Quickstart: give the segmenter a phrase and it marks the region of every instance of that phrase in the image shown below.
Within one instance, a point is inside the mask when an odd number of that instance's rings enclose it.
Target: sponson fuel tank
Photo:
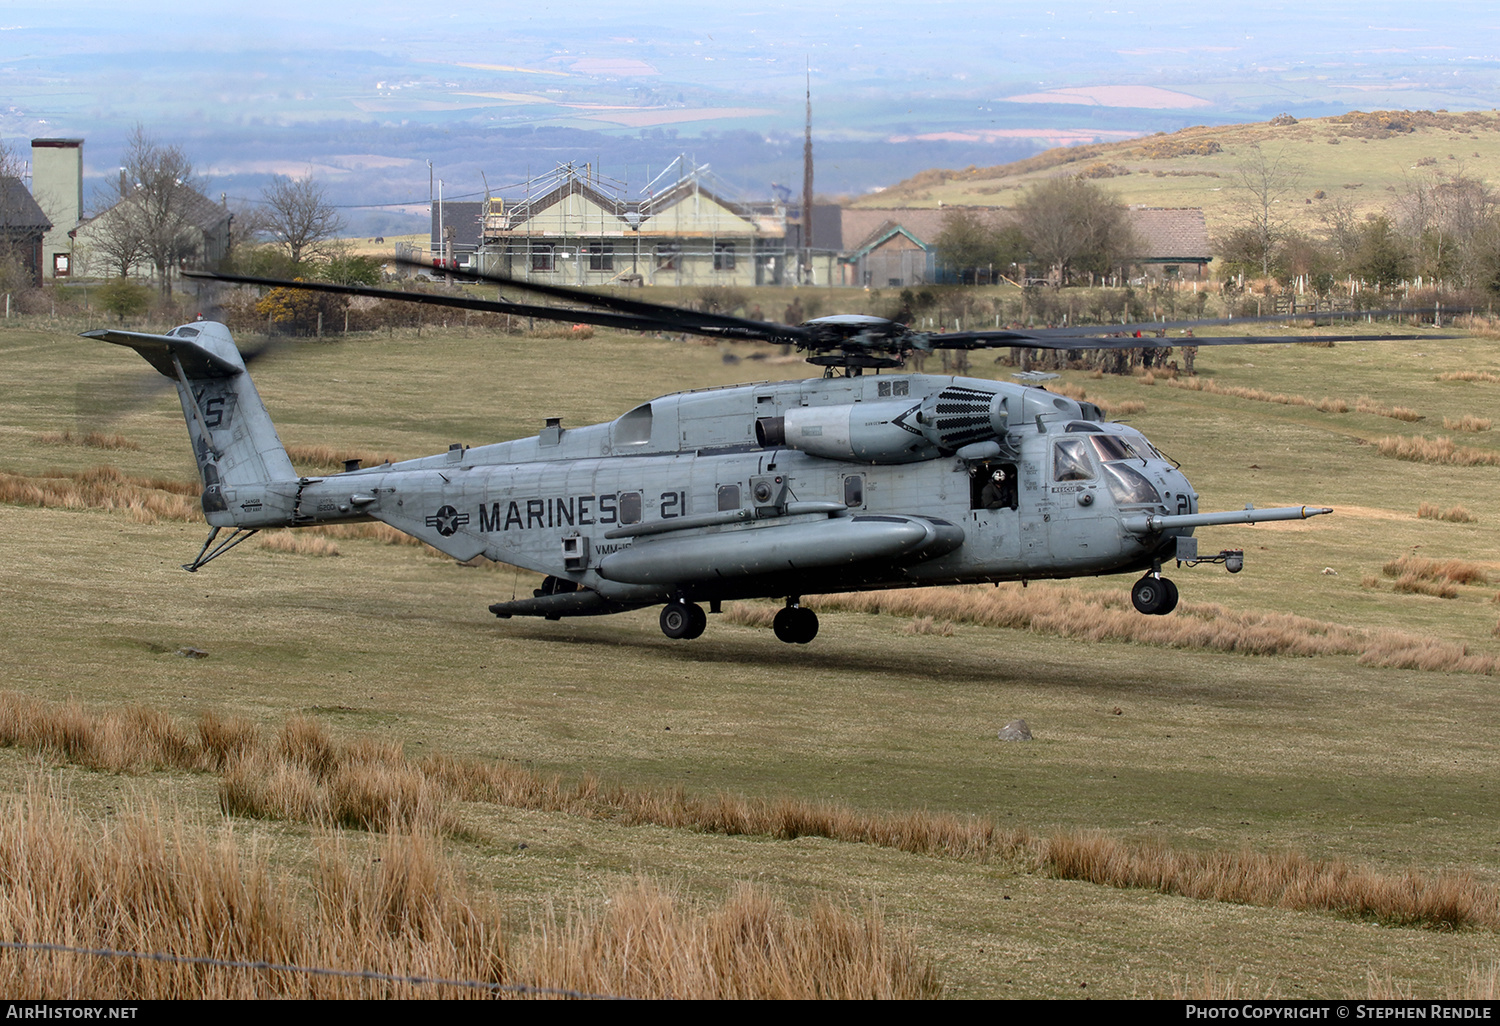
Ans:
[[[845,566],[869,560],[904,559],[917,562],[947,554],[962,545],[965,535],[959,526],[938,518],[902,515],[862,514],[824,520],[720,532],[687,538],[669,536],[658,540],[639,541],[631,547],[608,555],[598,566],[598,574],[607,580],[636,584],[686,583],[807,569]]]

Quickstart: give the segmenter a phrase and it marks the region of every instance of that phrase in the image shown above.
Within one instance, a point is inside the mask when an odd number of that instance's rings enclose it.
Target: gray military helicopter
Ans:
[[[498,618],[590,616],[661,605],[660,627],[669,639],[696,639],[725,599],[784,598],[773,631],[784,642],[805,644],[817,636],[818,618],[799,601],[807,593],[1139,573],[1131,599],[1142,614],[1165,615],[1177,606],[1178,588],[1160,572],[1165,562],[1221,563],[1232,573],[1244,566],[1240,549],[1200,556],[1193,533],[1197,527],[1301,519],[1333,511],[1312,506],[1203,512],[1185,474],[1134,427],[1106,420],[1099,408],[1031,385],[901,371],[912,352],[1009,347],[1056,349],[1147,348],[1184,344],[1183,338],[1140,337],[1134,326],[927,334],[883,317],[841,314],[790,326],[702,313],[600,293],[486,276],[489,283],[569,303],[568,308],[471,297],[200,273],[209,280],[372,296],[635,330],[758,340],[796,346],[824,374],[817,378],[696,390],[655,398],[606,423],[572,428],[550,419],[538,435],[366,468],[351,460],[343,473],[309,478],[294,470],[227,327],[212,321],[189,322],[161,335],[105,328],[83,335],[134,348],[177,388],[203,484],[202,505],[212,532],[187,570],[194,572],[261,529],[379,520],[464,562],[482,555],[545,575],[532,597],[490,605]],[[1199,346],[1315,341],[1303,336],[1194,337]],[[1432,338],[1428,335],[1320,335],[1317,340]]]

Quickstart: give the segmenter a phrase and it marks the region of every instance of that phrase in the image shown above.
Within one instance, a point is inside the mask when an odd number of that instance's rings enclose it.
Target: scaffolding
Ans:
[[[520,197],[508,203],[498,197],[486,197],[478,258],[481,270],[518,278],[573,285],[746,285],[780,284],[787,269],[787,209],[781,202],[750,203],[731,198],[731,190],[713,176],[710,169],[680,156],[649,181],[640,199],[628,199],[627,183],[602,175],[592,164],[564,163],[523,183]]]

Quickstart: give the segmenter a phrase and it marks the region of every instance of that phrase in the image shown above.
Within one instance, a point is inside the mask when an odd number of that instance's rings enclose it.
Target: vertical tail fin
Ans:
[[[206,518],[213,526],[261,526],[292,521],[298,478],[227,328],[220,323],[203,321],[180,326],[163,335],[105,329],[86,332],[83,336],[131,347],[176,385],[204,489],[202,499]]]

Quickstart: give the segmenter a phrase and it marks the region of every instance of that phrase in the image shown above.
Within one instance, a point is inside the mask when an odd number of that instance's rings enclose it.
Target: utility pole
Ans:
[[[803,198],[802,207],[802,246],[803,252],[802,269],[808,283],[812,283],[812,257],[813,235],[812,231],[813,211],[813,184],[814,178],[811,121],[810,78],[810,60],[806,74],[806,121],[804,151]]]

